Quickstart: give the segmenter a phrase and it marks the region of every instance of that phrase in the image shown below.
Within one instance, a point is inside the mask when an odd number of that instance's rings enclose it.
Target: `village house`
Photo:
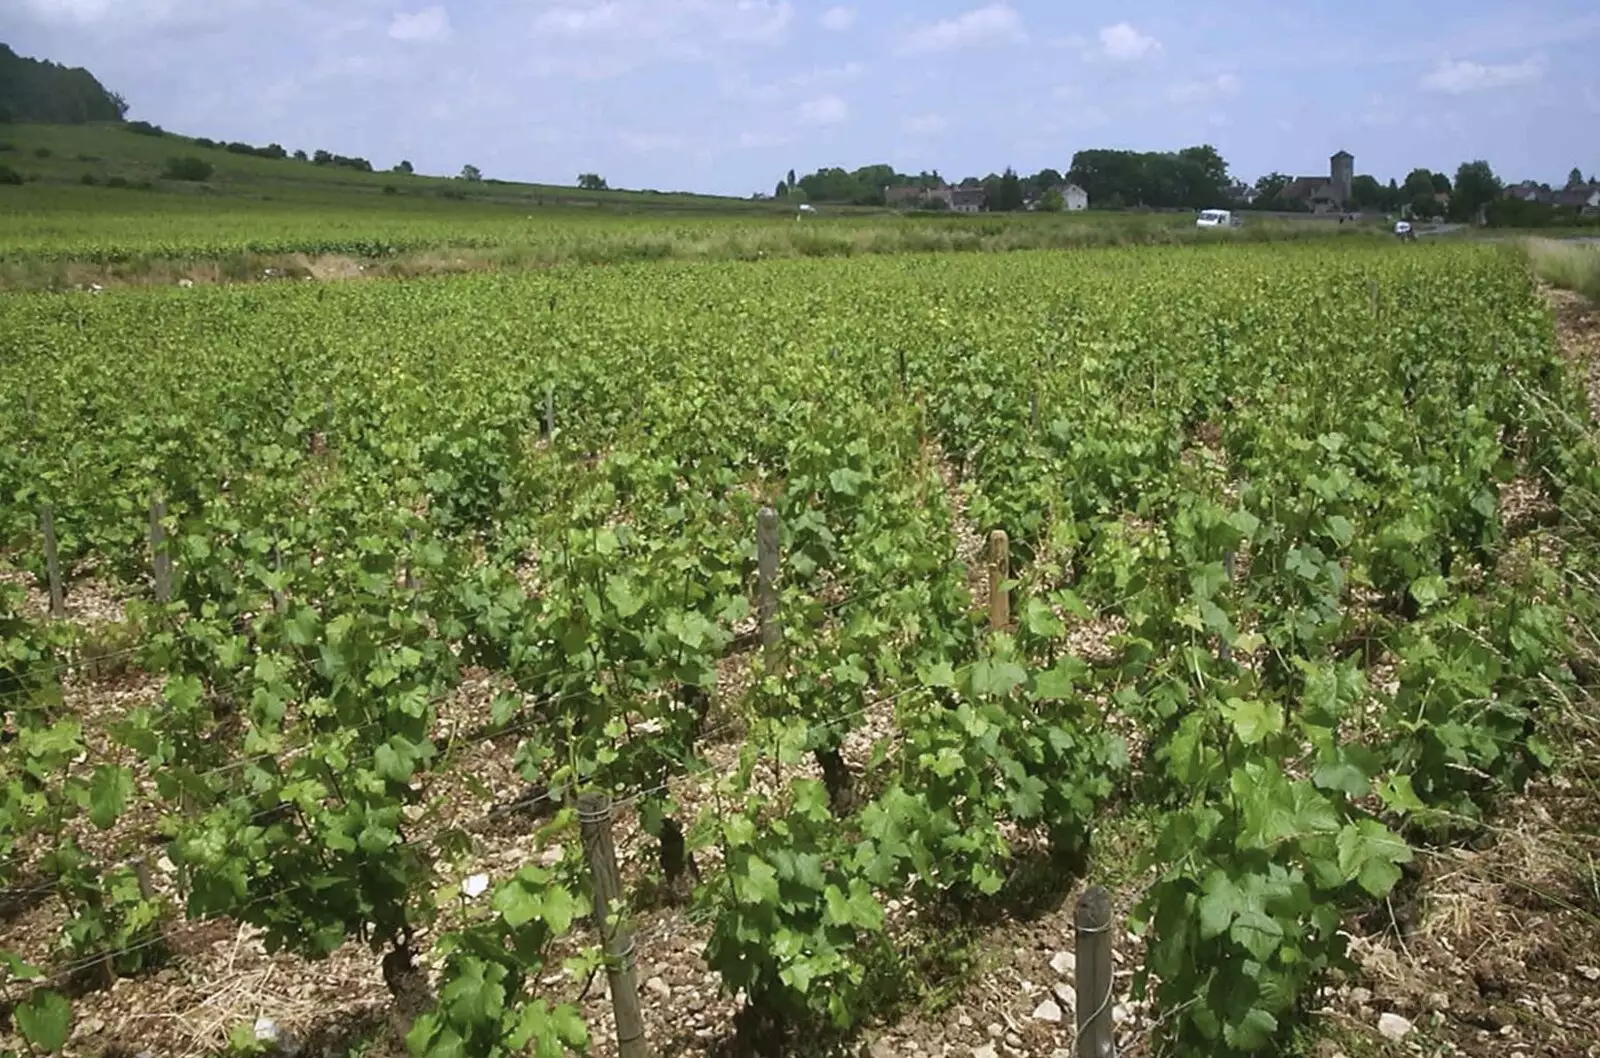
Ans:
[[[1351,203],[1354,172],[1354,159],[1352,154],[1341,150],[1330,157],[1330,172],[1328,176],[1309,176],[1295,177],[1278,195],[1280,201],[1304,203],[1311,211],[1320,213],[1342,211]]]
[[[973,213],[981,211],[985,203],[985,193],[983,188],[960,188],[942,184],[936,186],[924,187],[913,185],[884,187],[885,205],[898,209],[941,209],[954,212]]]

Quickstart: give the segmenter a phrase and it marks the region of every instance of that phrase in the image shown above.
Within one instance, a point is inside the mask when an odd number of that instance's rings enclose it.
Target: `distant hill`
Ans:
[[[0,123],[33,122],[68,124],[122,120],[128,106],[121,97],[107,89],[87,69],[66,67],[52,62],[20,56],[7,45],[0,43]]]
[[[448,209],[463,203],[525,210],[539,207],[782,213],[786,204],[689,193],[610,189],[597,174],[585,174],[576,188],[488,179],[468,164],[459,178],[418,174],[407,160],[385,170],[360,157],[347,157],[325,149],[291,151],[278,143],[261,146],[180,135],[145,121],[126,122],[127,101],[101,84],[89,71],[25,57],[0,42],[0,200],[8,208],[48,209],[103,208],[92,188],[163,192],[214,205],[271,203],[326,207],[377,205],[390,210],[429,205]],[[143,208],[128,200],[128,209]]]

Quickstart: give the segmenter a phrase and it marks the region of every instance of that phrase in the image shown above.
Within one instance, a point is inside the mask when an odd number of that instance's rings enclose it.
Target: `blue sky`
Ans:
[[[769,190],[785,171],[886,162],[908,172],[935,168],[948,177],[1067,167],[1075,150],[1093,147],[1170,149],[1201,142],[1216,144],[1237,176],[1323,173],[1334,150],[1350,149],[1361,172],[1401,178],[1415,165],[1453,171],[1461,161],[1485,157],[1503,177],[1561,182],[1573,166],[1600,173],[1600,14],[1591,0],[1392,2],[1353,0],[1323,6],[1256,1],[1122,4],[1097,11],[1047,2],[746,0],[2,0],[0,38],[23,53],[88,67],[134,103],[133,115],[190,134],[365,156],[382,168],[408,157],[422,172],[453,173],[469,162],[493,177],[572,183],[579,172],[598,171],[614,185],[743,194]]]

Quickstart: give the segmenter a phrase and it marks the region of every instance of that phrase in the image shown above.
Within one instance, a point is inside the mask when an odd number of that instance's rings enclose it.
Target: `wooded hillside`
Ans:
[[[108,90],[87,69],[66,67],[52,62],[20,56],[7,45],[0,43],[0,122],[39,122],[65,124],[121,120],[128,106],[120,96]]]

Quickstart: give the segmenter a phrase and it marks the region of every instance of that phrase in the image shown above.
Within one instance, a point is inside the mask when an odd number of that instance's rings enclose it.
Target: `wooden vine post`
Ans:
[[[612,805],[609,794],[592,790],[579,796],[578,803],[581,836],[593,881],[595,923],[601,935],[617,1033],[619,1058],[646,1058],[649,1054],[645,1033],[634,962],[635,947],[631,931],[624,921],[625,912],[612,832]]]
[[[152,558],[154,595],[157,603],[171,602],[172,586],[172,570],[165,529],[163,522],[166,512],[164,503],[159,496],[153,496],[150,503],[149,520],[150,545]]]
[[[1234,551],[1229,551],[1224,554],[1223,562],[1227,584],[1231,585],[1235,577],[1236,556]],[[1231,645],[1224,641],[1218,647],[1218,658],[1224,662],[1231,661],[1232,657]]]
[[[287,608],[287,600],[284,592],[279,588],[273,590],[272,597],[275,610],[280,614],[284,613]],[[281,574],[284,569],[281,548],[274,543],[271,553],[272,564],[274,573]]]
[[[1002,631],[1010,627],[1011,604],[1010,591],[1007,584],[1011,576],[1008,535],[1002,530],[994,530],[989,537],[989,563],[990,567],[988,611],[989,621],[992,631]]]
[[[778,613],[778,597],[776,585],[780,556],[779,518],[774,508],[765,505],[757,514],[758,612],[759,627],[765,662],[769,670],[777,663],[782,637],[782,629]]]
[[[1077,1046],[1075,1058],[1116,1058],[1113,1010],[1114,979],[1113,974],[1112,909],[1109,894],[1102,886],[1090,886],[1078,899],[1075,910],[1075,953]]]
[[[54,621],[65,618],[64,593],[59,562],[58,543],[51,504],[45,504],[41,510],[40,519],[49,596],[49,614]]]

